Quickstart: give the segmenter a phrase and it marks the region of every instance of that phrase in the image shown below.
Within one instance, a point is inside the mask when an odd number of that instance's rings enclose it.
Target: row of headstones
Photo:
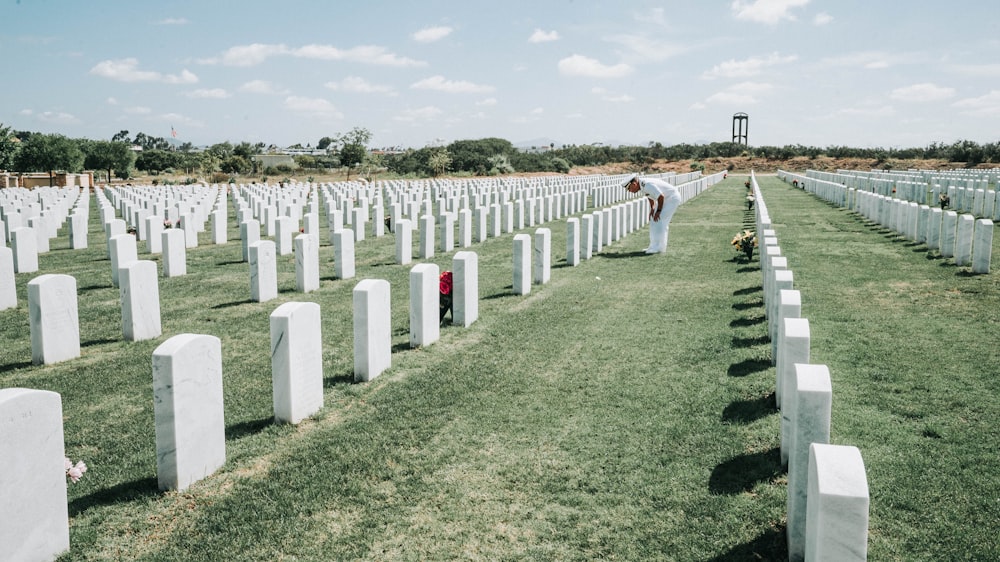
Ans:
[[[42,209],[29,203],[22,207],[8,206],[0,222],[0,247],[6,247],[5,241],[9,241],[16,273],[38,272],[39,264],[38,256],[49,252],[51,239],[56,237],[60,228],[69,218],[71,247],[77,248],[71,243],[82,235],[86,240],[86,225],[89,218],[89,198],[84,190],[82,197],[77,187],[60,192],[65,195],[52,207],[47,207]],[[72,204],[72,215],[66,211]],[[24,216],[28,218],[22,223]],[[84,240],[83,247],[87,246]]]
[[[794,277],[781,250],[765,203],[753,172],[750,173],[755,202],[757,235],[763,240],[760,255],[765,312],[771,345],[771,360],[775,367],[775,399],[781,414],[780,459],[788,473],[787,521],[786,538],[789,560],[865,560],[867,556],[869,497],[866,473],[861,453],[856,447],[829,445],[832,396],[832,383],[827,365],[810,364],[810,327],[808,319],[801,316],[801,293],[793,288]]]
[[[845,181],[845,185],[868,191],[873,188],[880,189],[880,182],[884,180],[893,181],[899,180],[908,182],[921,183],[927,186],[939,185],[964,187],[974,189],[996,189],[1000,180],[1000,169],[941,170],[918,169],[900,170],[873,170],[869,171],[851,170],[836,170],[837,174],[849,176]]]
[[[976,217],[987,218],[995,221],[1000,220],[1000,207],[997,203],[997,194],[995,184],[992,188],[989,180],[981,177],[958,180],[946,178],[931,177],[929,182],[919,177],[913,177],[913,181],[902,179],[894,174],[887,177],[870,177],[865,172],[851,171],[838,171],[837,173],[808,170],[804,177],[792,174],[809,191],[815,189],[832,190],[838,195],[842,192],[831,187],[838,185],[849,189],[842,195],[846,198],[838,203],[842,206],[850,206],[850,189],[862,192],[881,195],[889,198],[933,206],[940,206],[939,196],[947,194],[949,206],[959,212],[970,213]],[[789,173],[778,170],[781,176]],[[812,180],[822,182],[814,186]],[[829,197],[823,194],[824,199]]]
[[[183,490],[218,469],[225,461],[221,341],[210,335],[180,334],[164,342],[152,353],[158,484],[161,489]],[[19,525],[6,528],[0,536],[0,557],[49,559],[69,549],[65,475],[60,469],[63,455],[61,398],[54,392],[24,389],[0,389],[0,423],[9,419],[0,459],[18,452],[12,470],[21,485],[0,491],[4,504],[19,513]],[[276,422],[298,423],[323,407],[322,342],[319,304],[292,302],[280,306],[270,315],[273,398]],[[386,280],[365,279],[353,289],[354,368],[356,381],[371,381],[391,366],[391,329],[390,286]],[[575,265],[603,247],[604,240],[614,241],[642,225],[643,201],[634,200],[606,210],[567,220],[567,263]],[[410,346],[428,346],[440,338],[439,271],[437,264],[416,264],[410,272]],[[31,305],[33,318],[59,318],[47,327],[77,326],[75,279],[67,275],[44,275],[29,283],[29,299],[39,301]],[[528,294],[531,284],[547,284],[550,274],[551,231],[541,227],[535,232],[533,252],[529,234],[516,234],[513,247],[514,293]],[[461,251],[453,258],[453,323],[467,327],[478,319],[478,256],[473,252]],[[76,341],[75,356],[70,343],[62,348],[60,361],[80,355],[78,326],[75,333],[46,333],[40,340]],[[27,447],[41,435],[47,436],[47,447]],[[155,263],[137,261],[123,272],[143,264],[154,265],[150,278],[155,288]],[[158,296],[147,295],[139,301],[158,303]],[[607,217],[609,229],[602,228]]]
[[[977,219],[971,214],[960,215],[956,212],[901,199],[849,188],[839,184],[812,179],[796,174],[779,171],[779,177],[786,181],[803,181],[806,190],[826,200],[854,211],[874,222],[899,234],[912,241],[925,244],[929,250],[938,250],[943,258],[953,258],[958,266],[971,266],[973,273],[986,274],[990,273],[993,235],[993,222],[988,219]],[[987,199],[995,199],[995,192],[989,191]]]

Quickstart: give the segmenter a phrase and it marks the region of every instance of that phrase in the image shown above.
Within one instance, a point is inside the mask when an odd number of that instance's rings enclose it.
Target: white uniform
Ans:
[[[663,180],[654,178],[639,178],[640,191],[653,202],[653,211],[657,208],[659,195],[664,195],[663,207],[658,221],[650,221],[650,244],[646,251],[648,253],[664,253],[667,247],[669,223],[674,213],[682,202],[679,190],[673,185]]]

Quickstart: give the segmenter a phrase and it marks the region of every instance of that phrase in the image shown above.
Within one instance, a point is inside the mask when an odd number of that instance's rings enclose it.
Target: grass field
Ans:
[[[552,222],[553,280],[522,297],[512,294],[512,234],[479,243],[480,317],[470,328],[444,327],[441,340],[421,350],[408,348],[408,266],[394,265],[392,237],[371,238],[357,245],[358,279],[335,281],[324,229],[320,291],[296,294],[293,259],[279,258],[279,299],[264,304],[249,301],[249,267],[242,262],[234,216],[230,220],[230,244],[188,249],[188,276],[159,280],[164,336],[150,342],[122,342],[119,303],[94,210],[89,250],[69,250],[64,232],[40,258],[41,273],[69,273],[78,280],[82,358],[50,366],[31,366],[25,284],[37,274],[17,275],[19,307],[0,312],[0,386],[55,390],[63,396],[67,455],[91,466],[81,482],[69,486],[71,551],[59,560],[327,560],[356,559],[783,560],[786,480],[779,461],[779,416],[773,405],[774,372],[763,312],[759,263],[739,261],[728,241],[753,218],[744,208],[744,176],[732,176],[680,207],[670,227],[670,248],[665,256],[645,256],[646,231],[634,233],[578,267],[565,266],[565,221]],[[861,448],[872,494],[869,551],[872,560],[992,560],[1000,558],[1000,379],[1000,301],[997,274],[974,276],[921,247],[770,177],[758,178],[812,330],[812,361],[830,366],[834,390],[831,441]],[[209,333],[222,339],[228,463],[218,472],[182,493],[157,491],[151,374],[151,351],[173,334]],[[296,300],[320,303],[323,316],[325,408],[299,426],[275,425],[272,420],[268,316],[279,304]],[[369,384],[353,383],[351,290],[363,278],[386,278],[392,286],[393,368]],[[449,270],[453,253],[432,260]]]

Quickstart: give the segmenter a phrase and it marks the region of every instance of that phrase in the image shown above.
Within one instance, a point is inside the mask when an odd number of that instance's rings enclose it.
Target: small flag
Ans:
[[[175,138],[177,137],[177,133],[175,129],[174,129],[171,124],[171,135],[174,139]]]

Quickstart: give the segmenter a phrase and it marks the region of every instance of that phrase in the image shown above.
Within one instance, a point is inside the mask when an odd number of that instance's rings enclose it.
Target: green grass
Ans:
[[[552,222],[553,280],[524,296],[512,295],[511,234],[479,244],[480,318],[471,328],[444,327],[441,340],[423,349],[408,349],[408,266],[394,265],[392,237],[369,238],[357,246],[358,279],[332,280],[332,253],[323,231],[321,290],[296,294],[293,259],[279,256],[279,299],[266,303],[249,302],[249,269],[241,262],[235,218],[230,219],[230,244],[188,249],[188,276],[160,280],[164,336],[151,342],[121,342],[120,311],[101,232],[94,224],[88,250],[69,250],[63,235],[40,260],[41,272],[73,274],[78,280],[83,357],[53,366],[31,366],[25,284],[37,274],[18,274],[19,307],[0,312],[0,386],[50,389],[63,395],[67,455],[91,466],[82,481],[69,487],[71,551],[60,560],[602,559],[724,560],[784,558],[785,477],[778,460],[779,417],[773,406],[773,370],[763,314],[759,264],[739,261],[728,240],[753,219],[744,207],[744,176],[733,176],[682,206],[673,219],[667,256],[644,256],[646,230],[634,233],[578,267],[565,266],[565,221]],[[975,276],[873,224],[768,177],[760,177],[763,194],[811,324],[813,362],[828,364],[834,382],[832,442],[861,448],[871,489],[870,557],[874,560],[997,559],[1000,516],[1000,425],[998,327],[1000,289],[995,275]],[[151,351],[170,336],[185,332],[212,334],[222,339],[228,463],[221,470],[182,493],[157,492],[151,378]],[[316,301],[322,306],[326,405],[319,414],[296,427],[272,424],[268,315],[283,301]],[[385,278],[392,284],[393,367],[370,384],[353,383],[351,290],[363,278]],[[450,270],[452,253],[432,260]]]

